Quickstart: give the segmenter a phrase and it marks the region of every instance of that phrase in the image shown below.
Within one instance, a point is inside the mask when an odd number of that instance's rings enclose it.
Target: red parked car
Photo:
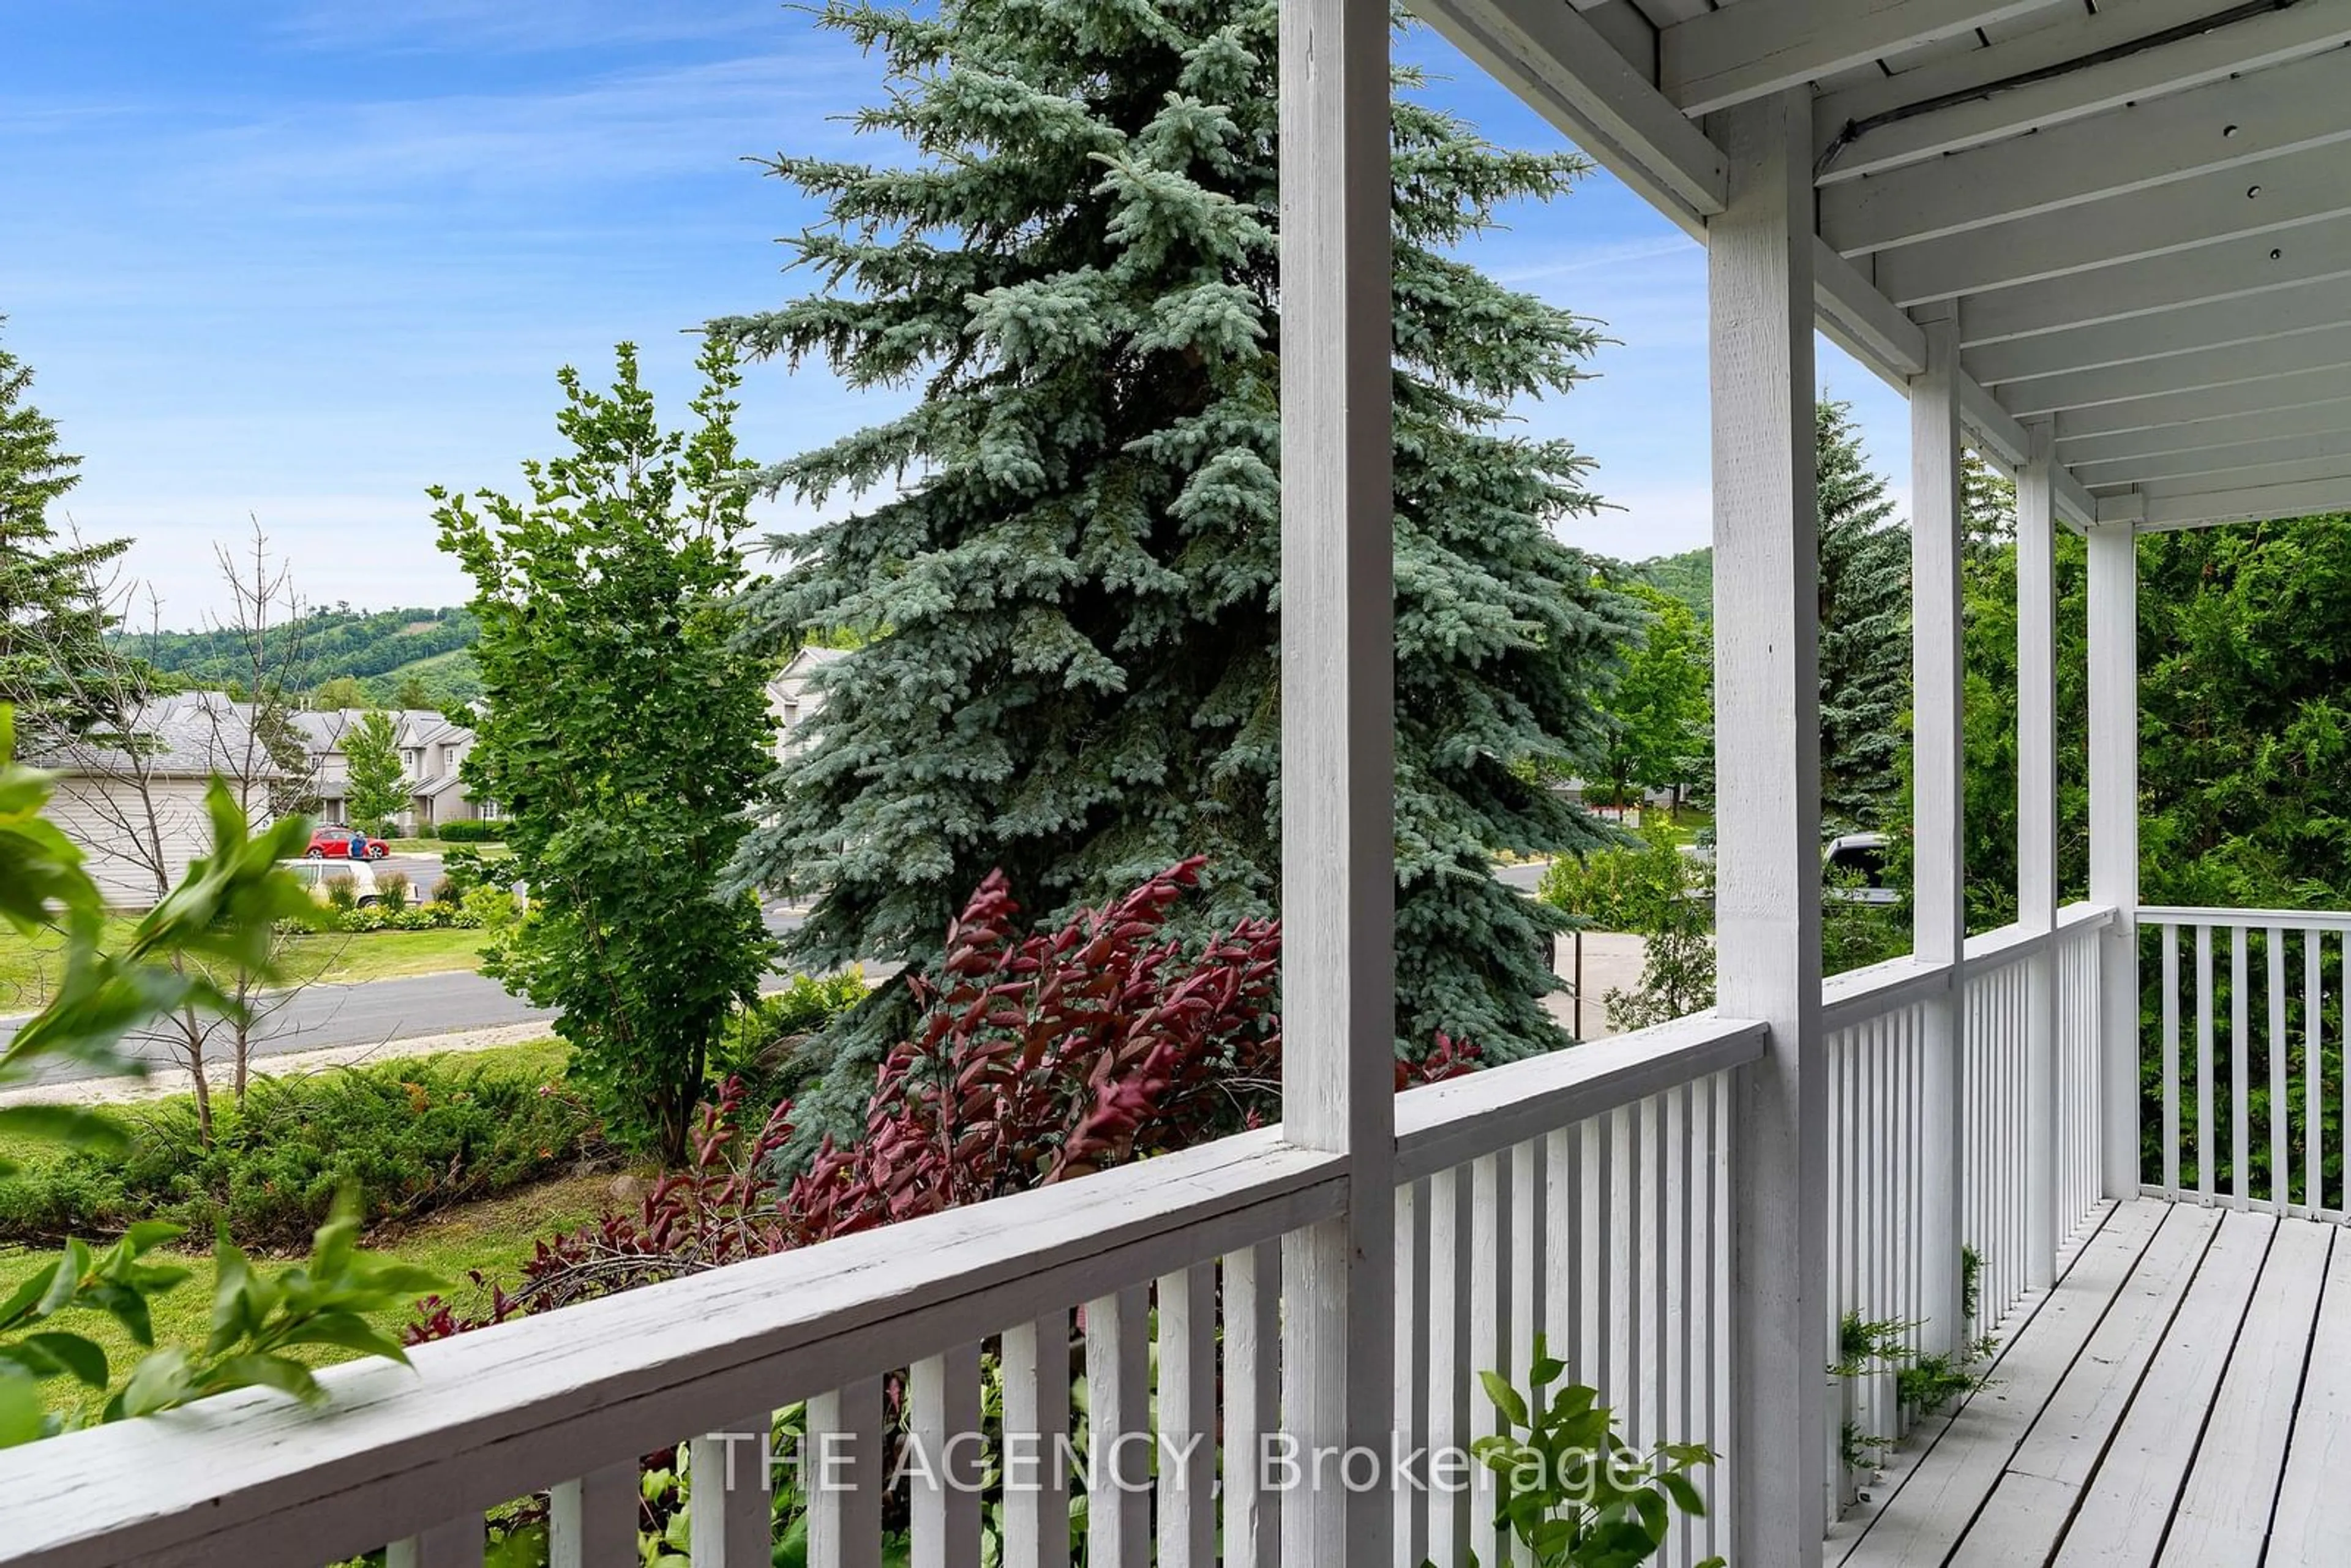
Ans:
[[[371,861],[381,860],[392,852],[387,841],[371,837],[347,826],[330,825],[315,831],[305,854],[308,859],[340,858]]]

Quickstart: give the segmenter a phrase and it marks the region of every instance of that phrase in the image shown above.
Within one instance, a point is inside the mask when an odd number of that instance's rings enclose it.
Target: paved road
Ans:
[[[254,1043],[255,1058],[350,1045],[365,1045],[553,1018],[553,1014],[509,995],[499,982],[472,973],[453,972],[347,984],[314,984],[297,992],[263,1020]],[[27,1082],[59,1082],[109,1075],[80,1064],[51,1063]],[[152,1037],[137,1037],[131,1049],[161,1066],[176,1064],[167,1044]],[[797,912],[775,908],[767,916],[770,929],[781,934],[800,923]],[[0,1019],[0,1046],[12,1037],[21,1018]],[[768,988],[778,988],[789,981],[778,976]]]

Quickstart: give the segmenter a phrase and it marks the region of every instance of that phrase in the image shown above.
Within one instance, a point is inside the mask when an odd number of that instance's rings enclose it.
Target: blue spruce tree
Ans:
[[[1822,805],[1830,828],[1886,829],[1902,819],[1911,660],[1908,532],[1894,521],[1895,506],[1883,477],[1868,466],[1850,404],[1823,399],[1816,404]]]
[[[922,13],[833,1],[820,21],[883,56],[892,87],[857,126],[904,141],[908,157],[879,165],[779,157],[773,172],[826,205],[830,221],[789,242],[821,287],[776,311],[712,324],[747,358],[823,359],[855,387],[918,387],[913,411],[778,465],[768,483],[810,502],[855,495],[858,510],[776,546],[788,564],[753,600],[754,621],[778,647],[815,638],[855,646],[823,670],[820,737],[778,773],[736,864],[742,880],[818,899],[791,956],[812,966],[876,956],[935,964],[948,919],[988,870],[1000,866],[1034,917],[1110,897],[1186,854],[1209,858],[1198,922],[1270,912],[1279,896],[1276,5],[1262,0],[951,0]],[[1560,196],[1583,168],[1573,156],[1497,151],[1457,119],[1414,101],[1404,72],[1395,118],[1397,1050],[1422,1052],[1440,1029],[1503,1061],[1561,1042],[1542,1007],[1551,915],[1491,878],[1489,851],[1569,854],[1601,843],[1604,831],[1537,779],[1590,758],[1595,706],[1632,619],[1550,527],[1596,506],[1576,452],[1505,426],[1511,399],[1570,389],[1596,339],[1589,323],[1493,281],[1449,254],[1513,200]],[[885,993],[813,1106],[854,1110],[893,1019]]]

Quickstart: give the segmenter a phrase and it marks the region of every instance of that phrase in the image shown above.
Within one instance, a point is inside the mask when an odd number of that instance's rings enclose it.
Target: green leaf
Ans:
[[[46,1435],[46,1414],[37,1383],[31,1378],[17,1373],[0,1371],[0,1448],[15,1446],[40,1438]]]
[[[73,1333],[50,1331],[27,1334],[23,1342],[26,1346],[38,1350],[86,1385],[99,1389],[107,1388],[111,1378],[106,1353],[96,1343]]]
[[[296,1329],[277,1336],[277,1343],[282,1346],[309,1343],[329,1344],[348,1349],[363,1355],[377,1356],[405,1364],[409,1361],[402,1345],[358,1313],[341,1311],[329,1311],[308,1320]]]
[[[142,1347],[151,1347],[154,1343],[152,1317],[146,1294],[128,1285],[110,1281],[93,1287],[89,1295],[89,1303],[116,1319],[133,1341]],[[184,1271],[179,1271],[179,1278],[184,1278]]]
[[[1523,1398],[1499,1372],[1481,1371],[1479,1377],[1489,1400],[1511,1426],[1523,1427],[1529,1425],[1527,1410]]]
[[[267,1354],[248,1354],[227,1358],[217,1364],[205,1380],[207,1394],[250,1386],[270,1387],[312,1405],[323,1401],[325,1393],[309,1368],[287,1357]]]
[[[35,1312],[36,1306],[46,1298],[61,1265],[61,1260],[53,1260],[28,1274],[0,1305],[0,1327],[14,1325],[20,1319]]]
[[[131,1418],[174,1406],[191,1397],[194,1388],[188,1355],[176,1346],[152,1352],[136,1365],[128,1383],[107,1409],[106,1419]]]
[[[1666,1470],[1657,1475],[1656,1481],[1671,1498],[1676,1506],[1687,1514],[1702,1518],[1706,1512],[1704,1500],[1695,1485],[1679,1470]]]

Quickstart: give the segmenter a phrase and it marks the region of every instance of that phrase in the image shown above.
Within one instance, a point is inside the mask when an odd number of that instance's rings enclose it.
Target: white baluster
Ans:
[[[691,1490],[690,1557],[693,1568],[769,1568],[774,1531],[768,1449],[772,1416],[763,1410],[743,1417],[713,1433],[693,1438],[689,1445],[688,1475]]]
[[[428,1529],[417,1536],[392,1543],[386,1549],[386,1568],[481,1568],[485,1559],[486,1531],[482,1516],[473,1513]]]
[[[869,1376],[808,1401],[800,1479],[809,1511],[809,1558],[810,1568],[877,1568],[881,1559],[881,1510],[886,1487],[888,1460],[883,1448],[881,1378]]]
[[[914,1568],[963,1568],[977,1563],[980,1544],[978,1481],[980,1471],[980,1346],[975,1342],[914,1363],[908,1371],[910,1436],[918,1459],[908,1468]]]
[[[637,1535],[641,1498],[639,1465],[632,1461],[594,1470],[579,1479],[558,1485],[550,1490],[549,1540],[549,1568],[635,1568],[638,1563]]]

